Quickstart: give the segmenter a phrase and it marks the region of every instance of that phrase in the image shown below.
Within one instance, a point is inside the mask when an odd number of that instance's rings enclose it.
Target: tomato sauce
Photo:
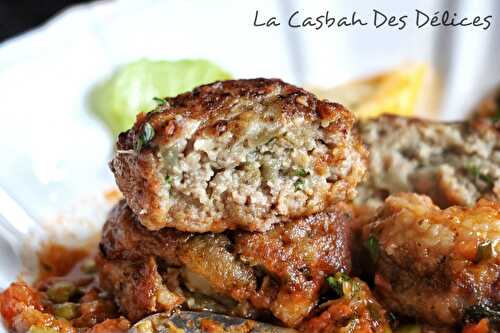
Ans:
[[[24,282],[14,282],[0,294],[0,312],[8,329],[13,332],[20,333],[31,331],[45,333],[59,332],[72,333],[90,333],[111,332],[118,333],[127,332],[130,326],[130,322],[121,316],[111,296],[99,287],[99,281],[95,258],[97,253],[81,248],[70,248],[59,244],[49,243],[38,253],[40,270],[38,278],[32,286]]]

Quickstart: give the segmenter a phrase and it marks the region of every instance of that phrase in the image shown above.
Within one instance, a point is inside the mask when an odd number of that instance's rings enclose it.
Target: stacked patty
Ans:
[[[350,217],[347,208],[339,204],[328,212],[320,213],[284,224],[277,224],[267,233],[254,233],[243,231],[230,231],[222,233],[186,233],[168,227],[154,233],[142,226],[123,200],[112,212],[104,228],[101,244],[102,259],[100,272],[104,287],[113,293],[122,309],[131,320],[137,320],[148,314],[160,311],[169,311],[182,304],[188,308],[196,310],[206,308],[218,312],[251,318],[263,318],[272,315],[291,327],[300,322],[315,307],[326,277],[337,272],[350,272],[350,261],[348,224]]]
[[[125,199],[114,208],[105,224],[101,241],[100,276],[104,287],[114,294],[121,309],[134,321],[154,312],[170,311],[177,307],[204,309],[246,317],[276,320],[287,326],[297,326],[317,304],[325,285],[326,277],[340,272],[349,273],[351,267],[349,237],[350,208],[341,201],[354,199],[356,186],[365,173],[366,152],[352,130],[355,118],[339,104],[317,100],[315,96],[301,89],[278,80],[255,79],[218,82],[197,88],[191,92],[165,99],[157,109],[139,117],[133,128],[120,135],[111,167]]]
[[[110,164],[118,185],[132,210],[146,227],[152,230],[169,227],[191,232],[217,232],[237,228],[252,231],[267,231],[273,224],[285,222],[292,218],[310,215],[321,211],[336,202],[353,199],[356,185],[365,173],[365,149],[352,131],[354,116],[339,104],[317,100],[315,96],[301,89],[278,80],[255,79],[218,82],[197,88],[193,91],[167,100],[153,112],[139,118],[133,128],[119,136],[116,156]]]

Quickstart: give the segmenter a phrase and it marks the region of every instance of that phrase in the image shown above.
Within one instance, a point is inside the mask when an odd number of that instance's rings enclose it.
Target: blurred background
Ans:
[[[141,90],[133,83],[150,78],[141,71],[141,80],[134,81],[135,72],[119,73],[128,64],[143,59],[157,60],[206,59],[234,78],[278,77],[295,84],[306,86],[321,96],[341,101],[362,116],[388,112],[450,120],[463,119],[485,94],[500,82],[498,18],[500,14],[500,2],[495,0],[462,0],[380,1],[302,0],[278,1],[260,0],[249,2],[222,0],[207,1],[139,0],[68,1],[2,0],[0,4],[0,110],[2,117],[0,124],[0,185],[36,217],[47,217],[81,196],[88,196],[113,186],[113,181],[107,167],[116,132],[109,124],[113,117],[92,111],[93,90],[115,77],[100,96],[101,105],[114,105],[117,113],[122,111],[115,102],[114,88],[127,97],[127,92]],[[489,30],[471,27],[425,27],[418,29],[411,23],[403,31],[385,26],[377,30],[374,26],[320,29],[292,29],[283,24],[275,28],[253,27],[256,9],[264,17],[276,16],[285,22],[290,14],[298,10],[301,17],[324,15],[327,10],[335,17],[350,16],[355,10],[360,17],[371,18],[373,9],[397,16],[408,14],[412,20],[415,9],[430,13],[449,11],[459,17],[494,16]],[[126,89],[121,88],[123,76],[126,80]]]
[[[61,0],[42,0],[38,1],[34,0],[2,0],[0,3],[0,42],[1,42],[8,38],[12,37],[42,24],[61,10],[73,4],[89,2],[91,1]]]

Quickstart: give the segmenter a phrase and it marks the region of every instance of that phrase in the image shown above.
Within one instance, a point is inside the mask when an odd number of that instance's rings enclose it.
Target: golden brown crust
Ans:
[[[107,221],[103,227],[100,245],[100,249],[105,258],[113,260],[116,259],[123,259],[133,261],[140,260],[149,255],[163,258],[168,261],[170,265],[181,265],[177,253],[179,249],[188,239],[192,237],[192,234],[181,232],[171,228],[166,228],[152,233],[139,223],[133,213],[127,205],[125,200],[121,200],[112,210],[109,214]]]
[[[180,305],[185,300],[182,296],[168,290],[163,284],[162,279],[158,272],[156,261],[153,257],[149,257],[143,261],[136,262],[130,261],[109,261],[103,258],[99,258],[99,271],[101,284],[102,288],[111,292],[120,308],[121,313],[125,314],[128,319],[134,322],[139,320],[148,315],[159,312],[170,312]]]
[[[223,233],[211,233],[201,234],[181,232],[167,228],[157,231],[150,231],[140,224],[125,203],[121,202],[111,214],[105,226],[100,246],[103,256],[118,273],[153,257],[162,262],[162,270],[171,268],[181,271],[179,284],[199,288],[189,281],[202,280],[209,285],[209,296],[226,297],[240,304],[245,304],[258,311],[269,311],[290,327],[298,324],[315,306],[319,298],[320,291],[324,286],[326,276],[339,272],[350,272],[350,234],[348,225],[351,218],[349,208],[343,204],[338,204],[329,211],[320,213],[310,217],[296,220],[291,223],[274,225],[267,233],[253,233],[242,231],[227,231]],[[116,276],[108,286],[125,285],[133,286],[135,282],[129,277],[135,274],[129,273]],[[128,289],[126,299],[134,299],[132,288]],[[100,276],[109,280],[111,276],[108,271]],[[131,263],[124,267],[120,268],[121,263]],[[124,297],[122,291],[119,296]],[[116,281],[122,280],[121,284]]]
[[[452,326],[461,324],[467,312],[474,306],[498,306],[500,301],[500,254],[500,203],[481,200],[473,207],[468,208],[456,206],[443,210],[433,204],[428,197],[414,194],[404,193],[388,197],[383,209],[373,222],[365,226],[363,235],[375,263],[375,289],[383,304],[396,313],[421,320],[430,324]]]
[[[354,116],[339,104],[319,100],[309,92],[276,79],[250,79],[218,82],[199,87],[192,91],[173,98],[167,98],[165,103],[152,112],[138,116],[137,121],[133,128],[119,136],[116,155],[110,164],[118,185],[131,208],[145,226],[154,231],[166,226],[185,231],[201,232],[240,228],[261,231],[268,230],[271,224],[284,221],[288,218],[309,215],[324,209],[333,203],[353,198],[355,185],[364,176],[366,153],[359,141],[351,132],[354,122]],[[318,175],[325,174],[327,169],[337,167],[343,174],[328,176],[328,185],[308,194],[316,196],[307,204],[297,205],[293,208],[282,208],[284,199],[273,197],[274,202],[266,203],[266,209],[258,206],[254,211],[231,198],[239,191],[223,193],[229,200],[214,206],[225,205],[225,210],[216,216],[198,217],[189,210],[194,206],[203,207],[207,203],[185,191],[179,194],[180,199],[175,203],[169,203],[170,197],[165,192],[164,158],[165,148],[184,143],[182,154],[184,159],[193,149],[197,138],[217,137],[230,132],[235,141],[257,118],[267,124],[275,123],[285,127],[300,118],[306,123],[316,123],[322,136],[328,138],[328,152],[315,162],[314,172]],[[147,144],[142,144],[141,137],[150,125],[155,135]],[[211,167],[215,174],[225,171],[212,162]],[[181,184],[200,181],[189,178],[180,180]],[[205,184],[203,190],[212,191],[211,187]],[[264,192],[281,191],[276,189],[264,189]],[[213,214],[216,209],[211,207],[208,214]],[[244,167],[236,165],[231,167]]]
[[[231,106],[241,98],[267,101],[271,101],[271,97],[278,99],[277,106],[281,108],[284,115],[290,118],[301,115],[330,123],[329,131],[348,133],[354,124],[354,116],[340,104],[318,100],[315,95],[301,88],[286,83],[278,79],[269,79],[259,78],[256,79],[219,81],[211,84],[201,86],[189,92],[170,98],[166,98],[167,103],[159,106],[155,111],[139,117],[132,130],[119,137],[118,149],[133,149],[135,140],[144,123],[148,122],[152,124],[157,133],[165,133],[153,141],[165,144],[179,133],[179,127],[171,122],[178,115],[194,120],[199,120],[203,122],[202,127],[213,128],[215,136],[223,126],[231,111]]]

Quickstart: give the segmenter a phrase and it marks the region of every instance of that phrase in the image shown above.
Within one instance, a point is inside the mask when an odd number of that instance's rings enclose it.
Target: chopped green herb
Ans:
[[[341,272],[337,273],[333,276],[329,276],[326,280],[328,284],[339,297],[342,297],[344,294],[343,289],[344,283],[347,283],[351,281],[351,278],[347,275]]]
[[[493,255],[493,250],[491,241],[485,241],[487,242],[480,243],[477,248],[476,256],[475,261],[478,263],[484,260],[490,259]]]
[[[494,181],[493,180],[490,176],[480,172],[479,167],[478,167],[474,165],[469,165],[471,166],[466,167],[467,172],[474,178],[480,179],[481,180],[488,184],[489,186],[493,186],[494,185]]]
[[[295,191],[297,191],[302,190],[304,185],[304,181],[303,179],[299,179],[294,183]]]
[[[273,137],[267,141],[266,144],[267,145],[271,143],[276,140],[276,137]]]
[[[166,99],[157,97],[153,97],[153,100],[160,106],[161,106],[167,103]]]
[[[493,178],[488,175],[482,174],[479,175],[479,179],[480,179],[488,184],[488,185],[493,186],[494,184]]]
[[[478,167],[474,165],[470,165],[466,167],[467,172],[473,177],[476,178],[479,176],[480,172]]]
[[[150,123],[146,122],[143,126],[143,128],[142,132],[137,141],[135,149],[138,152],[145,146],[153,139],[155,135],[155,132],[154,128]]]
[[[300,177],[305,177],[309,175],[310,173],[308,172],[304,169],[300,169],[296,171],[296,175]]]
[[[389,322],[391,323],[391,326],[395,327],[394,326],[398,321],[397,317],[396,316],[393,312],[389,312],[388,315]]]
[[[171,185],[173,181],[173,178],[169,175],[168,174],[165,178],[165,182],[169,185]]]
[[[379,256],[379,242],[377,238],[373,235],[370,235],[365,245],[369,253],[371,259],[373,263],[377,263]]]

